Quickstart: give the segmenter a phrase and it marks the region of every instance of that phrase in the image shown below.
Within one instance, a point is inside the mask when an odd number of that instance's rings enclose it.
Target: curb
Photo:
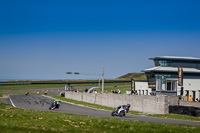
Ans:
[[[10,95],[8,95],[8,97],[12,105],[12,106],[16,107],[12,101],[10,97]]]

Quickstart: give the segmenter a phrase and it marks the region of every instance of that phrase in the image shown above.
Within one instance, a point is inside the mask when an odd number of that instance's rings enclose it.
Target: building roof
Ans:
[[[164,67],[158,66],[156,67],[151,68],[143,70],[141,71],[143,72],[178,72],[178,68],[176,67]],[[183,69],[183,73],[200,73],[200,70],[195,68],[181,68]]]
[[[174,60],[181,60],[194,61],[200,61],[200,58],[190,57],[186,57],[172,56],[161,56],[159,57],[149,58],[150,60],[161,59]]]

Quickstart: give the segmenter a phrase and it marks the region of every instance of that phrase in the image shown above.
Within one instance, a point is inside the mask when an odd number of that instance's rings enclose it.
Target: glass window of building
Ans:
[[[167,64],[166,60],[159,60],[160,67],[161,66],[167,66]]]

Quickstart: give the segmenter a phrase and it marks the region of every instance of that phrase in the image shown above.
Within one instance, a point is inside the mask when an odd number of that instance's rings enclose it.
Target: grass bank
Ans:
[[[80,116],[76,115],[61,113],[50,112],[30,110],[15,108],[10,105],[6,104],[0,103],[0,132],[6,133],[15,132],[20,132],[20,133],[24,132],[35,133],[35,132],[40,133],[40,132],[44,133],[48,133],[55,132],[53,133],[62,132],[66,132],[73,133],[77,132],[88,133],[93,132],[91,133],[97,132],[108,133],[133,132],[142,132],[147,133],[145,132],[152,133],[158,132],[173,133],[182,133],[180,132],[189,133],[199,133],[200,127],[196,127],[183,125],[178,125],[164,124],[152,123],[133,121],[127,120],[123,120],[111,118],[104,118],[84,116]]]

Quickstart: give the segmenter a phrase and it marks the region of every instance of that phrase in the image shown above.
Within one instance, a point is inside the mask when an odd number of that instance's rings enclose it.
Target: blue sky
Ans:
[[[98,76],[90,76],[94,73],[101,73],[104,66],[105,70],[105,78],[109,79],[118,77],[127,73],[134,72],[141,72],[141,70],[154,66],[153,62],[148,60],[148,58],[158,56],[187,56],[200,58],[200,7],[199,9],[200,1],[196,0],[168,0],[164,1],[158,0],[142,0],[138,1],[130,0],[103,0],[99,1],[89,0],[75,0],[71,1],[65,0],[61,0],[57,1],[53,0],[8,0],[4,1],[0,0],[0,7],[0,79],[85,79],[98,78]],[[80,72],[83,75],[65,75],[66,71]]]

